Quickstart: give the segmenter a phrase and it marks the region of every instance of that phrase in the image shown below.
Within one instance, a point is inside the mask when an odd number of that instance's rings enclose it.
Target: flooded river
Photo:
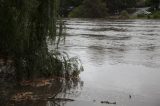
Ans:
[[[83,87],[77,89],[78,95],[68,95],[69,98],[73,98],[77,101],[65,104],[65,106],[106,106],[113,105],[100,103],[101,101],[105,101],[116,102],[116,106],[160,106],[160,49],[160,20],[105,20],[75,19],[66,20],[66,32],[67,34],[66,38],[65,45],[61,45],[61,50],[66,52],[70,54],[70,56],[78,56],[81,60],[83,64],[84,68],[84,72],[81,73],[80,77],[83,82]]]
[[[84,70],[80,75],[79,79],[74,79],[67,80],[60,78],[46,79],[42,79],[34,81],[25,81],[20,84],[23,86],[17,87],[11,85],[15,83],[6,84],[4,85],[5,81],[0,81],[0,106],[160,106],[160,20],[117,20],[75,19],[66,19],[66,35],[65,44],[60,44],[60,51],[69,53],[70,57],[77,56],[83,64]],[[49,45],[49,48],[52,49],[53,45]]]

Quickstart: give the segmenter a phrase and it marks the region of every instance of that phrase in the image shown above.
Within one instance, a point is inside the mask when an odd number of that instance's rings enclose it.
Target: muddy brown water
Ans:
[[[14,104],[14,106],[160,106],[160,45],[160,20],[114,20],[92,19],[65,19],[66,27],[66,35],[67,33],[65,44],[60,44],[60,50],[68,53],[71,57],[76,56],[81,59],[82,65],[83,63],[84,71],[80,75],[80,79],[67,82],[59,81],[57,87],[53,86],[41,87],[39,89],[29,88],[18,88],[24,91],[27,89],[31,91],[37,92],[38,94],[50,96],[58,91],[54,88],[61,87],[64,89],[56,96],[58,97],[74,99],[76,101],[35,101],[28,101],[16,103],[10,103],[11,106]],[[109,104],[101,103],[102,101],[116,102],[116,104]],[[53,45],[49,45],[49,48],[52,49]],[[4,87],[1,91],[5,89]]]

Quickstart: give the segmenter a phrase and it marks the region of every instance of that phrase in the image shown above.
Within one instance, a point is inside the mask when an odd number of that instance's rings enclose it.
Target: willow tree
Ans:
[[[59,2],[58,0],[0,0],[0,49],[0,53],[4,55],[12,58],[14,65],[17,79],[38,77],[40,76],[61,75],[64,73],[64,62],[63,62],[59,59],[55,53],[50,53],[48,49],[47,44],[48,41],[52,42],[56,41],[57,33],[56,29],[57,30],[56,26],[57,22]],[[68,64],[68,68],[69,66],[71,67],[72,66]],[[59,35],[61,34],[60,32]]]

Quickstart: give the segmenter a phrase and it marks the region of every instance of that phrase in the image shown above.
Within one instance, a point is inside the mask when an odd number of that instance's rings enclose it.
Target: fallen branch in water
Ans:
[[[106,101],[101,101],[101,103],[110,104],[116,104],[116,102],[112,102]]]
[[[76,101],[74,99],[64,98],[55,98],[53,99],[46,99],[48,100],[61,101],[65,101],[69,102]]]

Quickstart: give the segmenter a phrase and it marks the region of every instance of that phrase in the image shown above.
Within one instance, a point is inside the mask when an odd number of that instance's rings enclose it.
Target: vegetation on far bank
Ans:
[[[107,16],[107,11],[105,3],[101,2],[98,0],[84,0],[82,5],[79,6],[72,11],[69,15],[69,17],[82,18],[102,18]]]
[[[160,19],[160,11],[155,11],[150,14],[148,15],[143,14],[139,14],[136,16],[129,17],[132,19]]]
[[[73,3],[74,0],[70,0],[68,1],[64,1],[63,5],[68,4],[66,3],[71,4],[66,6],[65,5],[65,9],[69,11],[66,14],[66,12],[62,10],[62,15],[62,16],[66,17],[77,18],[107,18],[130,19],[137,18],[154,19],[159,19],[159,11],[158,13],[160,6],[160,1],[158,0],[76,0],[77,2],[77,4]],[[148,7],[150,8],[146,11],[151,14],[141,13],[140,13],[136,15],[132,15],[137,11],[138,8],[142,8],[144,7]],[[63,14],[64,12],[65,14],[64,16]]]

